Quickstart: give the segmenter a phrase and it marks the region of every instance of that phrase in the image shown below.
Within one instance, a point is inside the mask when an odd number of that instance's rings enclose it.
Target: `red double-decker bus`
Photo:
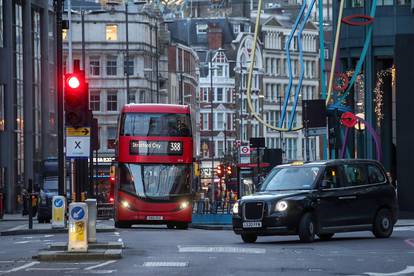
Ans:
[[[192,219],[192,200],[191,193],[193,169],[193,147],[192,128],[190,110],[189,106],[156,104],[129,104],[123,107],[119,121],[117,151],[116,179],[114,192],[115,200],[115,227],[126,228],[134,224],[166,224],[168,228],[187,229]]]

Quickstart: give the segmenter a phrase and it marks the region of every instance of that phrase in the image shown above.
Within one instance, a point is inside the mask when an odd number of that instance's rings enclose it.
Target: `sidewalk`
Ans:
[[[23,216],[20,214],[4,214],[3,218],[1,220],[0,218],[0,222],[3,221],[28,221],[28,216]]]
[[[28,223],[28,216],[22,217],[20,214],[20,218],[17,216],[12,215],[9,219],[23,222],[17,226],[0,232],[0,236],[20,235],[39,234],[46,234],[65,233],[69,232],[67,228],[52,228],[51,223],[39,224],[35,218],[33,220],[33,228],[29,230]],[[111,220],[97,220],[96,231],[99,232],[115,232],[114,222]]]

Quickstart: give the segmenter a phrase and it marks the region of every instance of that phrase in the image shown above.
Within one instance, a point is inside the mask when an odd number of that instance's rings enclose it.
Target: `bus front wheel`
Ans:
[[[184,222],[178,222],[176,225],[177,229],[185,230],[188,229],[188,223]]]
[[[115,227],[118,228],[130,228],[131,226],[131,224],[127,222],[117,221],[115,221]]]

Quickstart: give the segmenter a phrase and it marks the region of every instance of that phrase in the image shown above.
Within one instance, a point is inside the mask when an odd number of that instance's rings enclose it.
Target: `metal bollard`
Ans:
[[[97,210],[97,203],[96,199],[89,199],[85,200],[86,205],[87,203],[88,209],[88,242],[93,243],[95,243],[97,241],[96,236],[96,230]]]

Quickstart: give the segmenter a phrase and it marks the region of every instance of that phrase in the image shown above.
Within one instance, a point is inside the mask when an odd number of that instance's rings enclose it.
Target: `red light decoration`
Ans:
[[[345,73],[336,73],[335,75],[336,79],[333,84],[333,87],[334,91],[343,92],[347,89],[349,82],[348,75]]]
[[[80,86],[80,82],[78,78],[76,76],[72,76],[68,78],[67,83],[68,84],[70,88],[75,89],[79,87]]]
[[[342,114],[341,118],[341,122],[345,127],[350,128],[354,127],[355,126],[357,122],[357,118],[353,113],[349,112],[346,112]]]
[[[366,26],[371,24],[374,20],[374,18],[370,16],[361,14],[354,14],[356,15],[351,15],[343,18],[342,21],[345,24],[353,26]],[[363,19],[360,21],[352,21],[355,19]]]
[[[109,201],[112,202],[114,202],[114,198],[112,197],[110,197]]]

